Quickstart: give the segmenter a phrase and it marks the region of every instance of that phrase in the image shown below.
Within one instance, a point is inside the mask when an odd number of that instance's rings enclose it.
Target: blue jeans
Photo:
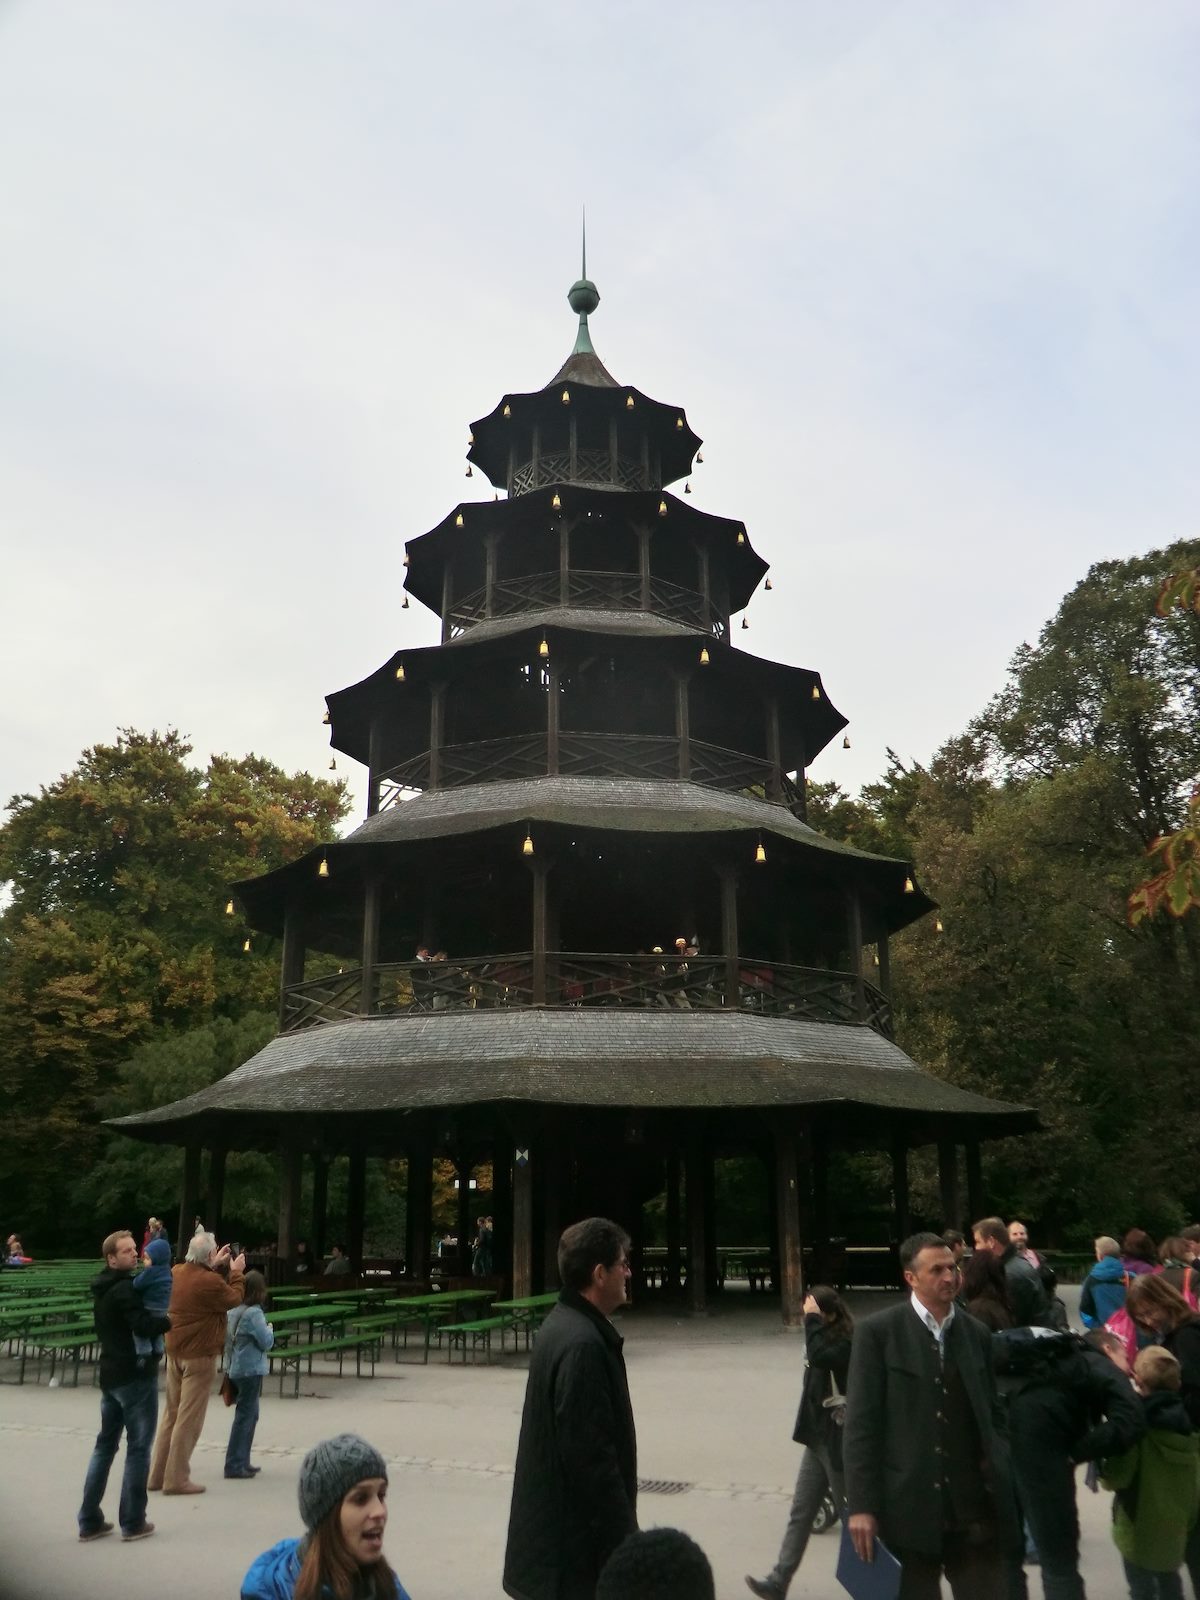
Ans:
[[[78,1521],[80,1533],[95,1533],[104,1523],[102,1504],[111,1466],[119,1446],[123,1429],[126,1434],[126,1459],[119,1506],[119,1522],[122,1533],[138,1531],[146,1521],[148,1474],[158,1408],[157,1367],[155,1363],[146,1375],[101,1393],[101,1426],[87,1471]]]
[[[1141,1568],[1124,1559],[1124,1567],[1131,1600],[1183,1600],[1183,1590],[1179,1571],[1159,1572]]]
[[[262,1384],[262,1376],[247,1376],[231,1380],[236,1390],[235,1410],[225,1460],[225,1472],[244,1472],[249,1468],[251,1448],[259,1415],[259,1400]]]

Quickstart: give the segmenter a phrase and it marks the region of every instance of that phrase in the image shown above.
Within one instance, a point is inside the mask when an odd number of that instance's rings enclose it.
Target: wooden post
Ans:
[[[556,776],[559,770],[559,720],[560,706],[559,675],[557,665],[551,665],[547,670],[547,775]]]
[[[639,603],[641,611],[648,611],[651,607],[651,589],[650,528],[640,525],[636,530],[639,546],[639,576],[640,582]]]
[[[493,533],[485,536],[485,617],[490,619],[494,613],[495,588],[497,575],[497,535]]]
[[[531,1153],[529,1143],[517,1145],[513,1153],[512,1218],[512,1263],[513,1297],[518,1298],[532,1293],[533,1265],[533,1209]]]
[[[736,1010],[740,1004],[737,899],[737,871],[732,863],[724,862],[719,868],[721,895],[722,933],[725,962],[725,1006]]]
[[[361,981],[359,1011],[361,1015],[372,1015],[376,1009],[375,977],[378,961],[382,884],[376,871],[370,871],[365,882],[361,955]]]
[[[712,616],[711,588],[709,560],[709,552],[706,545],[701,545],[698,549],[698,569],[700,593],[704,604],[704,624],[706,631],[711,628]]]
[[[796,782],[799,801],[799,814],[801,820],[807,821],[806,752],[802,742],[797,755]]]
[[[892,1142],[892,1179],[894,1214],[894,1225],[897,1241],[902,1242],[909,1236],[910,1230],[908,1169],[908,1147],[903,1135],[897,1135]]]
[[[689,780],[691,776],[690,745],[690,676],[679,672],[676,676],[676,729],[678,745],[678,777],[683,780]]]
[[[943,1228],[961,1229],[961,1218],[959,1198],[957,1147],[953,1140],[939,1140],[937,1147],[940,1194]]]
[[[493,1219],[493,1270],[501,1277],[502,1297],[507,1298],[511,1293],[511,1231],[512,1187],[511,1148],[506,1132],[502,1130],[495,1139],[492,1150],[492,1168],[493,1174],[491,1204]]]
[[[286,1135],[280,1151],[281,1163],[277,1247],[277,1258],[284,1273],[289,1276],[294,1266],[299,1226],[299,1211],[301,1187],[302,1155],[299,1145],[293,1136]]]
[[[770,696],[766,706],[766,740],[767,758],[770,768],[766,789],[768,799],[777,802],[782,801],[782,774],[780,728],[778,699],[774,696]]]
[[[409,1278],[424,1283],[429,1278],[432,1220],[432,1147],[427,1127],[419,1126],[408,1141],[407,1150],[408,1167],[406,1197],[406,1255]]]
[[[439,682],[430,686],[429,760],[428,787],[432,790],[441,787],[442,750],[444,743],[445,705],[446,683]]]
[[[303,981],[305,961],[304,926],[303,912],[294,897],[285,905],[281,968],[279,1014],[280,1032],[286,1027],[288,1011],[288,989]]]
[[[193,1140],[185,1145],[176,1254],[176,1259],[182,1262],[193,1234],[198,1202],[201,1156],[201,1145]]]
[[[214,1144],[210,1151],[209,1162],[208,1191],[206,1204],[207,1214],[206,1221],[208,1227],[221,1243],[226,1165],[226,1148],[219,1144]]]
[[[459,1270],[460,1275],[470,1275],[472,1239],[470,1212],[470,1181],[473,1168],[470,1158],[464,1158],[455,1164],[458,1186],[456,1216]]]
[[[569,420],[569,480],[573,482],[577,481],[578,475],[577,459],[578,455],[577,422],[576,413],[572,410]]]
[[[803,1328],[802,1243],[801,1239],[799,1181],[795,1130],[788,1119],[776,1119],[774,1126],[775,1168],[778,1227],[779,1283],[783,1325],[791,1331]]]
[[[546,888],[547,868],[543,861],[535,857],[530,863],[532,891],[532,952],[533,956],[532,995],[533,1004],[542,1005],[546,1004],[547,984],[547,899]]]
[[[666,1157],[666,1287],[672,1291],[677,1291],[680,1285],[681,1223],[681,1167],[679,1151],[673,1146]]]
[[[619,487],[619,454],[618,431],[616,418],[612,417],[609,424],[610,483],[615,487]]]
[[[650,472],[648,433],[644,428],[641,433],[641,454],[642,476],[642,487],[647,488],[652,487]]]
[[[316,1259],[325,1255],[327,1223],[329,1158],[318,1151],[313,1157],[312,1221],[311,1225],[310,1256]]]
[[[855,1007],[857,1017],[861,1020],[866,1020],[867,1011],[864,981],[861,906],[857,887],[853,886],[846,891],[847,936],[849,945],[850,969],[854,979]]]
[[[347,1251],[356,1273],[361,1272],[365,1218],[365,1203],[366,1159],[364,1150],[360,1147],[351,1150],[350,1155],[348,1194]]]
[[[370,816],[378,813],[380,797],[380,777],[382,738],[381,726],[378,717],[372,717],[369,730],[368,745],[368,785],[366,814]]]
[[[818,1127],[813,1129],[809,1140],[811,1152],[813,1250],[815,1260],[819,1254],[822,1260],[828,1255],[831,1232],[828,1186],[828,1153],[829,1141],[823,1130]],[[814,1273],[825,1273],[827,1268],[814,1266]]]
[[[968,1225],[984,1216],[986,1209],[984,1194],[980,1142],[976,1136],[965,1140],[967,1192],[969,1216]]]
[[[538,488],[540,481],[540,424],[535,422],[532,426],[531,435],[531,478],[530,489]]]
[[[451,612],[453,601],[453,574],[451,558],[447,554],[443,571],[442,598],[442,619],[441,642],[445,643],[450,639],[452,631]]]
[[[562,1137],[560,1119],[554,1111],[546,1111],[536,1151],[541,1168],[543,1261],[543,1283],[548,1290],[559,1285],[558,1263],[558,1246],[564,1226],[564,1182]]]
[[[568,607],[570,599],[570,540],[571,524],[566,517],[560,515],[559,526],[559,600],[562,607]]]
[[[688,1247],[687,1289],[689,1306],[693,1315],[707,1315],[707,1293],[705,1215],[704,1201],[706,1152],[702,1126],[697,1120],[688,1129],[685,1156]]]

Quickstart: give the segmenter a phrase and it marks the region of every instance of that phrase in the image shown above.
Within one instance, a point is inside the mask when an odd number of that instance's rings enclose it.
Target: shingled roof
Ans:
[[[996,1136],[1036,1127],[1035,1112],[971,1093],[924,1072],[904,1051],[868,1027],[714,1012],[630,1013],[613,1010],[474,1012],[406,1018],[364,1018],[277,1037],[254,1057],[216,1084],[172,1104],[111,1121],[110,1125],[141,1139],[169,1142],[183,1138],[188,1124],[215,1118],[396,1112],[497,1102],[640,1109],[817,1107],[822,1105],[979,1120],[978,1132]]]

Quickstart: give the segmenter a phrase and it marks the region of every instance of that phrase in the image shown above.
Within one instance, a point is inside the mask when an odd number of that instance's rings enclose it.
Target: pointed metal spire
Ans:
[[[595,354],[588,327],[588,315],[595,310],[599,303],[600,297],[595,285],[587,276],[586,255],[586,210],[584,207],[582,218],[582,275],[567,293],[570,307],[579,314],[579,328],[572,354]]]

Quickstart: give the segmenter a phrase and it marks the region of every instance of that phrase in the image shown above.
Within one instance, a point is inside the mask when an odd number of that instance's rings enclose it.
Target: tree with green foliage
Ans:
[[[0,879],[11,895],[0,918],[0,1209],[41,1250],[77,1244],[93,1214],[80,1184],[102,1148],[97,1120],[137,1047],[225,1018],[236,1019],[274,1006],[279,957],[267,939],[244,951],[245,927],[224,912],[229,882],[284,864],[333,835],[347,808],[344,784],[285,772],[259,757],[214,756],[203,770],[189,764],[190,746],[177,732],[143,734],[126,729],[115,743],[86,750],[75,768],[38,794],[15,796],[0,834]]]

